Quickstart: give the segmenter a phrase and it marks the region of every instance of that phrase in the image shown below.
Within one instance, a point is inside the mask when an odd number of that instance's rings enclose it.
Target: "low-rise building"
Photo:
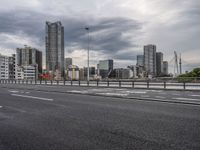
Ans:
[[[24,78],[26,80],[35,80],[35,77],[37,79],[38,78],[38,74],[37,69],[38,71],[37,66],[30,65],[28,66],[23,66]]]
[[[68,69],[68,79],[71,80],[79,80],[79,70],[78,66],[74,65],[70,65]]]

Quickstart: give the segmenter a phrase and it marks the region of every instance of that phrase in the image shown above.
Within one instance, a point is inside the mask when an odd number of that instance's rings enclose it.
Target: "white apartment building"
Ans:
[[[9,79],[9,57],[5,56],[4,56],[0,54],[0,79]]]
[[[23,67],[17,66],[16,65],[15,72],[15,79],[18,80],[23,80],[24,78],[24,74]]]

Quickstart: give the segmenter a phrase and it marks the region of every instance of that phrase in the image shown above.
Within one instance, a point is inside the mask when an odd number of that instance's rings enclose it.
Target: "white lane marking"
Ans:
[[[165,99],[167,97],[160,96],[156,96],[156,98]]]
[[[132,94],[146,94],[148,92],[142,91],[124,91],[124,92]]]
[[[68,91],[68,92],[75,93],[82,93],[83,94],[88,93],[88,91],[84,91],[83,89],[83,91],[73,90],[72,91]]]
[[[96,93],[97,95],[101,95],[114,96],[128,96],[128,94],[114,93]]]
[[[3,108],[3,106],[0,106],[0,108]]]
[[[10,95],[14,96],[21,97],[35,99],[49,101],[53,101],[53,99],[44,98],[40,97],[29,96],[25,95],[13,94]]]
[[[174,98],[172,99],[179,100],[185,100],[198,101],[200,102],[200,99],[196,99],[188,98]]]
[[[171,94],[175,96],[180,96],[182,94]]]
[[[8,90],[9,92],[14,93],[18,93],[19,91],[12,90]]]
[[[200,95],[191,95],[189,96],[196,97],[200,97]]]

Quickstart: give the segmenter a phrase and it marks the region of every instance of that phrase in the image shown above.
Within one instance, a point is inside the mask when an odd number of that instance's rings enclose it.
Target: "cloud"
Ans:
[[[87,33],[84,29],[86,26],[90,26],[90,50],[92,58],[91,63],[94,64],[100,59],[114,58],[118,65],[122,64],[126,66],[133,61],[135,61],[136,55],[143,52],[143,45],[148,44],[156,44],[158,48],[158,51],[163,51],[165,60],[171,60],[173,56],[173,51],[176,50],[180,53],[183,53],[184,59],[189,60],[200,50],[200,45],[199,40],[200,30],[199,26],[200,22],[200,4],[199,0],[184,0],[180,1],[168,0],[163,1],[161,0],[125,0],[106,0],[102,2],[102,0],[86,0],[82,1],[66,0],[33,0],[29,1],[25,0],[12,0],[12,3],[6,0],[1,0],[0,11],[0,43],[1,53],[7,49],[6,53],[11,54],[16,47],[20,47],[26,44],[41,49],[44,53],[45,49],[45,21],[49,21],[53,22],[57,21],[61,21],[65,28],[65,44],[66,56],[74,57],[76,63],[81,66],[86,64],[85,57],[87,46]],[[197,65],[197,61],[190,61],[192,66]],[[192,52],[192,55],[187,54]]]

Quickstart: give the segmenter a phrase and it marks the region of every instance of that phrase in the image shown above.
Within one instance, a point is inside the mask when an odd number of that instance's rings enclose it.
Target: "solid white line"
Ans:
[[[196,99],[188,98],[174,98],[172,99],[179,100],[185,100],[198,101],[200,102],[200,99]]]
[[[49,101],[53,101],[53,99],[44,98],[40,97],[29,96],[25,95],[11,94],[13,96],[21,97],[35,99]]]
[[[200,95],[191,95],[189,96],[196,97],[200,97]]]

